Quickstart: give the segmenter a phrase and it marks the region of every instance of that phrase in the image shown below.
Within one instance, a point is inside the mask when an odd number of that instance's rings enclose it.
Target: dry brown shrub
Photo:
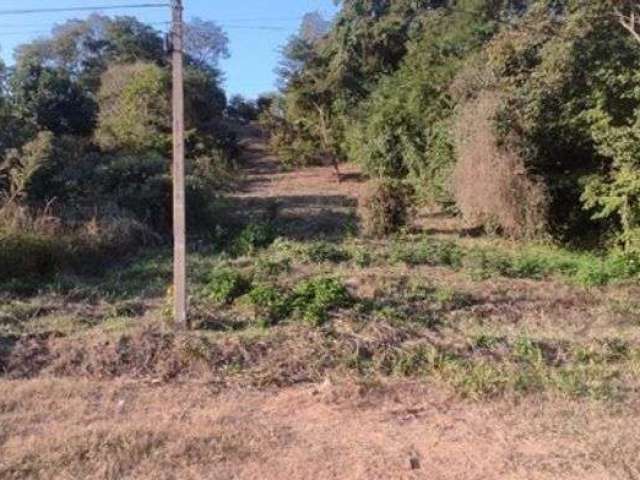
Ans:
[[[410,224],[414,213],[413,209],[414,189],[409,185],[403,182],[395,180],[373,181],[367,190],[361,204],[361,217],[365,234],[376,237],[382,237],[397,232]]]
[[[500,100],[495,92],[484,92],[475,99],[470,101],[463,106],[458,116],[454,130],[458,158],[453,177],[453,191],[458,206],[465,220],[470,226],[492,228],[507,236],[522,238],[538,237],[546,231],[548,198],[545,187],[540,180],[528,173],[523,160],[515,151],[498,145],[493,127],[493,122]]]
[[[488,67],[488,59],[486,54],[483,52],[474,56],[467,60],[464,66],[458,73],[449,87],[449,94],[460,101],[470,99],[476,96],[478,92],[489,90],[498,82],[494,71]]]

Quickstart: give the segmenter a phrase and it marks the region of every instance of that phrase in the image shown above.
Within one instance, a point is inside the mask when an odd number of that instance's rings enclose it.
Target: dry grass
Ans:
[[[359,479],[382,478],[407,479],[431,478],[436,479],[571,479],[636,478],[640,470],[637,453],[640,438],[635,425],[640,418],[637,407],[613,410],[579,402],[527,400],[516,404],[504,400],[485,404],[463,402],[429,386],[407,383],[369,385],[326,381],[322,385],[273,391],[230,391],[217,395],[206,385],[192,383],[157,386],[132,381],[106,382],[43,379],[26,382],[1,381],[3,394],[0,403],[0,478],[7,479],[278,479]]]

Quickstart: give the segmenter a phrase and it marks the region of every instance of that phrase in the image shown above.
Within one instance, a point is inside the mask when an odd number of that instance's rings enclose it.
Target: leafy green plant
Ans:
[[[294,309],[305,322],[315,326],[320,326],[328,320],[328,315],[330,311],[337,308],[348,306],[353,302],[345,286],[338,280],[331,278],[316,278],[302,282],[293,292],[294,299],[293,304]]]
[[[64,240],[52,238],[45,238],[32,234],[16,234],[4,235],[0,234],[0,275],[3,280],[12,279],[23,279],[31,277],[47,277],[53,275],[61,266],[66,255],[69,251],[69,246]]]
[[[222,304],[227,304],[231,303],[236,299],[248,292],[251,287],[251,283],[244,275],[239,272],[229,268],[216,269],[211,275],[207,285],[207,289],[209,293],[209,297],[217,303]]]
[[[249,303],[254,307],[254,317],[257,322],[265,327],[274,325],[287,318],[291,312],[292,307],[290,297],[280,289],[275,286],[267,284],[256,285],[247,295]]]
[[[457,245],[453,242],[428,239],[418,243],[402,242],[397,242],[394,247],[391,253],[391,257],[392,261],[400,261],[412,265],[448,266],[456,269],[462,266],[462,260],[464,256],[464,251]]]
[[[276,237],[275,229],[271,223],[251,223],[244,228],[234,240],[231,249],[232,253],[238,256],[254,254],[257,250],[265,248],[272,244]]]
[[[365,268],[369,267],[373,264],[374,260],[374,256],[371,252],[364,248],[356,248],[352,254],[353,260],[356,265],[361,268]]]

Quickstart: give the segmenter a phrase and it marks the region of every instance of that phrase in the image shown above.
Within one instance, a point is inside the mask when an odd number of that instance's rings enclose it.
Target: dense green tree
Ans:
[[[621,29],[606,2],[567,0],[561,10],[550,11],[546,2],[536,2],[523,20],[522,27],[502,33],[487,49],[489,70],[483,73],[493,77],[493,84],[488,87],[499,91],[503,101],[496,118],[496,132],[499,143],[518,153],[528,174],[534,175],[543,181],[549,196],[549,226],[556,237],[569,241],[589,239],[593,243],[621,234],[629,249],[640,215],[640,182],[636,174],[638,153],[635,148],[640,102],[637,92],[639,87],[640,50],[632,37]]]
[[[124,65],[112,65],[103,76],[98,97],[100,109],[96,138],[101,147],[111,150],[143,151],[149,149],[165,151],[169,145],[170,121],[170,111],[168,91],[169,79],[167,72],[156,65],[148,63],[135,63]]]
[[[290,38],[286,44],[281,48],[281,58],[276,71],[280,85],[285,88],[289,82],[302,72],[302,70],[312,57],[314,47],[326,36],[330,29],[330,22],[326,20],[319,12],[312,12],[304,15],[303,19],[298,32]]]
[[[109,17],[94,15],[85,20],[72,20],[55,28],[50,36],[17,48],[15,67],[8,72],[0,67],[0,195],[4,204],[7,200],[17,203],[19,208],[41,208],[54,204],[64,213],[62,221],[75,225],[91,216],[99,224],[103,218],[123,217],[137,226],[140,222],[160,233],[169,231],[171,222],[170,129],[171,70],[161,33],[131,17]],[[187,202],[192,231],[208,231],[215,223],[213,212],[216,197],[227,187],[237,154],[237,139],[224,123],[226,96],[221,87],[221,73],[217,67],[218,59],[228,54],[226,35],[214,23],[198,21],[189,28],[185,75],[185,105],[187,136]],[[199,34],[194,42],[194,27]]]
[[[143,61],[161,64],[166,63],[163,39],[158,31],[132,17],[111,17],[95,14],[84,20],[71,20],[54,28],[50,37],[34,41],[16,48],[16,67],[18,71],[35,64],[65,71],[73,79],[92,92],[97,92],[101,75],[110,64]]]
[[[496,22],[504,11],[496,1],[492,9],[487,8],[487,1],[461,0],[454,9],[443,9],[425,14],[421,20],[421,33],[406,43],[406,54],[400,66],[390,75],[381,80],[366,101],[361,104],[359,113],[350,124],[347,134],[347,152],[349,157],[363,165],[370,174],[380,177],[409,178],[415,183],[416,191],[428,199],[447,204],[451,201],[447,188],[448,175],[455,160],[454,151],[450,136],[450,120],[454,113],[458,98],[451,90],[452,82],[467,60],[481,49],[497,30]]]
[[[96,106],[94,101],[82,87],[72,79],[69,73],[59,68],[50,67],[35,63],[21,65],[15,71],[11,78],[11,84],[12,104],[15,116],[27,123],[35,130],[46,130],[58,134],[68,134],[85,136],[91,134],[95,124]]]
[[[257,120],[258,116],[258,109],[255,102],[247,99],[240,95],[235,95],[230,98],[227,108],[227,115],[232,119],[245,123]]]
[[[276,126],[275,143],[282,146],[280,153],[290,157],[307,158],[309,151],[316,150],[339,160],[347,157],[365,164],[371,173],[401,177],[409,175],[440,178],[445,164],[452,161],[452,148],[447,139],[447,127],[442,121],[452,114],[453,102],[447,91],[448,85],[466,57],[490,38],[506,14],[518,14],[514,4],[508,1],[460,0],[451,7],[445,1],[373,1],[342,1],[342,7],[329,32],[309,42],[301,33],[292,38],[283,50],[283,60],[279,69],[284,97],[283,117],[270,123]],[[434,195],[445,196],[441,184]],[[288,153],[292,145],[299,146],[298,152]],[[431,162],[429,156],[437,157]]]
[[[202,131],[209,130],[212,125],[221,119],[227,104],[226,94],[221,87],[220,74],[218,70],[214,68],[205,66],[200,67],[192,66],[187,66],[185,76],[185,103],[186,125],[187,129],[196,129]]]

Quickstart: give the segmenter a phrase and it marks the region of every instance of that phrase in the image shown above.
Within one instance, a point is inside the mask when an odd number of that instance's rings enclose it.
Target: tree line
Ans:
[[[104,209],[118,210],[159,228],[168,221],[169,155],[171,129],[170,92],[170,66],[163,34],[131,17],[110,17],[94,15],[85,20],[73,20],[55,27],[50,36],[18,47],[15,53],[15,66],[2,68],[2,89],[0,99],[0,193],[7,199],[35,207],[54,202],[67,210]],[[227,102],[217,61],[228,54],[228,40],[224,32],[213,23],[196,19],[187,28],[186,107],[191,190],[207,197],[218,180],[217,169],[225,168],[233,162],[236,148],[234,136],[224,125],[222,121]],[[191,210],[206,208],[204,204]]]
[[[628,252],[640,252],[640,109],[640,45],[637,40],[640,10],[635,0],[343,0],[337,17],[329,24],[310,17],[283,50],[280,91],[262,121],[271,131],[271,146],[290,164],[314,163],[327,157],[360,163],[368,175],[380,181],[384,192],[396,191],[411,195],[412,204],[434,204],[461,215],[468,225],[518,238],[550,238],[569,245],[593,248],[621,248]]]

